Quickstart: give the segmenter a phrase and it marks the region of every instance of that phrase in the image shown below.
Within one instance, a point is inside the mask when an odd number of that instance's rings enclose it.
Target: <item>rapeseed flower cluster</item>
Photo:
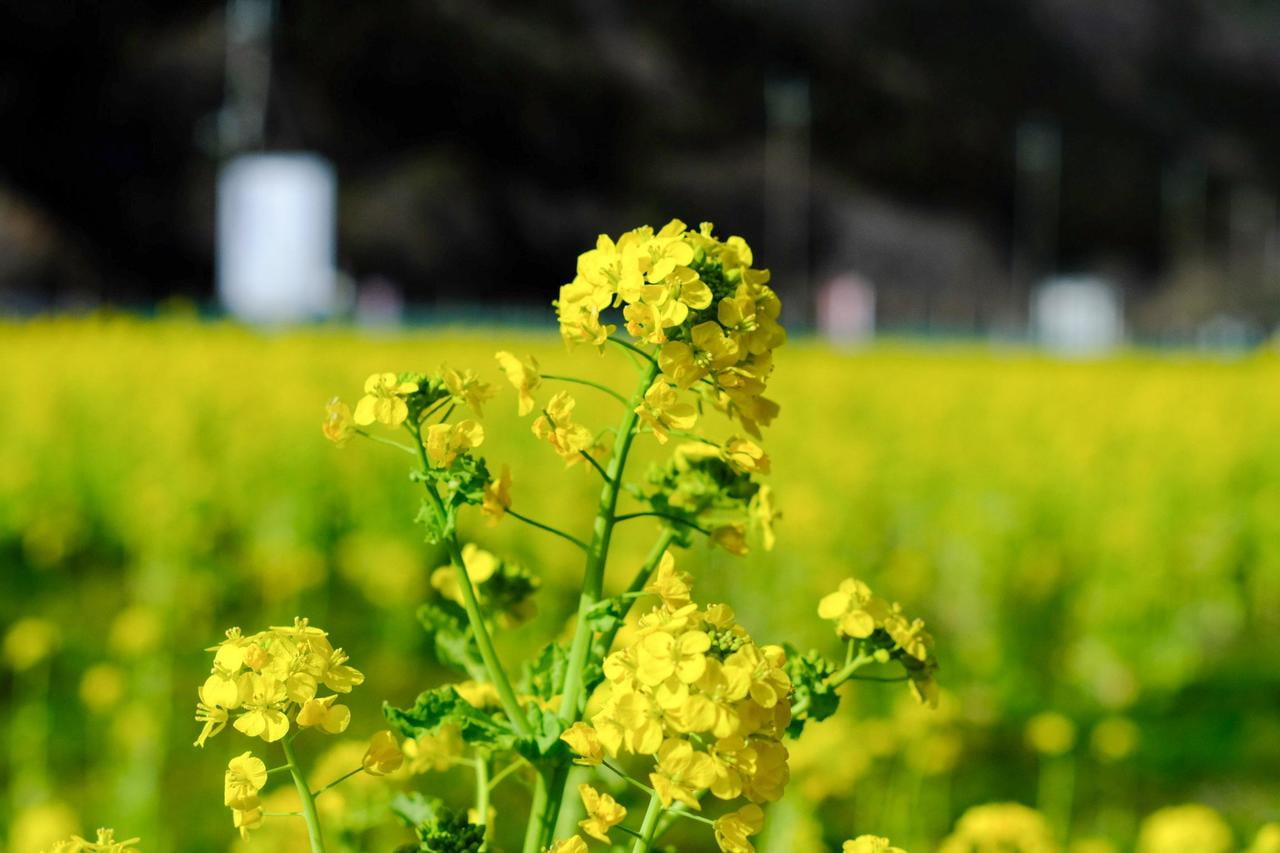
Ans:
[[[716,837],[723,851],[750,851],[747,836],[759,831],[763,818],[759,804],[779,800],[789,779],[788,753],[781,740],[790,721],[790,682],[782,667],[784,654],[782,647],[756,644],[726,604],[700,606],[693,602],[691,577],[677,570],[669,551],[644,590],[660,597],[662,602],[620,633],[616,649],[603,660],[604,679],[588,703],[590,723],[578,722],[561,736],[582,764],[600,764],[607,758],[627,754],[652,758],[653,764],[647,779],[665,809],[677,803],[699,811],[704,790],[724,801],[746,800],[742,808],[716,821]],[[593,830],[620,816],[606,808]]]
[[[234,728],[246,735],[272,743],[286,736],[293,724],[300,728],[315,728],[331,735],[344,732],[350,721],[350,710],[337,702],[340,694],[346,694],[365,680],[363,674],[347,664],[347,654],[329,643],[326,632],[309,624],[306,618],[297,618],[292,626],[275,627],[247,636],[236,627],[227,631],[225,640],[207,650],[215,653],[211,674],[199,688],[196,721],[205,723],[194,745],[203,746],[207,739],[218,734],[234,716]],[[329,696],[319,696],[321,686],[334,692]]]
[[[819,602],[818,615],[823,619],[834,622],[837,635],[850,640],[883,662],[896,658],[906,670],[912,690],[919,701],[937,707],[938,689],[934,676],[937,666],[932,654],[933,638],[925,629],[923,619],[908,619],[899,603],[890,603],[875,595],[865,582],[850,578],[841,582],[837,590],[823,597]]]
[[[939,853],[981,853],[993,850],[1008,850],[1020,853],[1058,853],[1059,848],[1049,823],[1038,811],[1017,803],[980,804],[967,810],[958,822],[953,832],[940,844]]]
[[[777,415],[777,404],[763,396],[772,367],[772,353],[787,337],[778,321],[781,303],[769,285],[769,271],[754,268],[751,247],[741,237],[716,238],[710,222],[693,231],[674,219],[657,232],[650,225],[630,230],[616,239],[600,234],[595,247],[579,256],[574,280],[561,287],[557,307],[562,338],[570,345],[586,343],[602,347],[621,321],[634,341],[656,347],[659,373],[638,410],[661,442],[669,429],[689,429],[697,416],[692,404],[680,401],[673,391],[695,388],[704,402],[737,418],[753,436]],[[621,317],[605,315],[620,308]]]

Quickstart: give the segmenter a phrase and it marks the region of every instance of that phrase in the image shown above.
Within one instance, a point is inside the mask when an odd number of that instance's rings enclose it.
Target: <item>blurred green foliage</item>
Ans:
[[[1148,353],[1070,364],[1019,351],[888,345],[851,353],[800,340],[779,353],[773,387],[783,412],[766,438],[782,520],[778,548],[739,559],[699,546],[681,562],[696,575],[700,599],[729,601],[760,640],[834,650],[830,626],[816,619],[816,600],[852,575],[925,617],[937,639],[945,701],[936,713],[913,708],[901,685],[856,684],[857,707],[810,729],[795,751],[793,793],[770,813],[764,850],[829,849],[859,831],[889,835],[908,850],[929,849],[973,803],[1020,799],[1080,834],[1131,844],[1142,814],[1188,798],[1216,805],[1244,840],[1279,794],[1280,722],[1274,712],[1280,608],[1280,362],[1268,354],[1230,363]],[[18,853],[95,825],[113,825],[149,850],[226,851],[234,836],[218,793],[231,739],[193,749],[195,691],[208,669],[207,648],[232,624],[252,631],[303,614],[327,629],[369,679],[351,698],[354,738],[381,728],[380,700],[409,705],[419,689],[443,681],[414,612],[429,593],[429,571],[443,562],[411,523],[418,497],[399,453],[360,439],[338,451],[319,435],[323,403],[336,393],[353,399],[370,372],[472,366],[499,386],[493,350],[535,353],[546,371],[630,384],[630,367],[619,353],[568,352],[550,335],[495,329],[376,334],[334,328],[272,333],[191,322],[105,318],[44,320],[0,327],[0,564],[3,568],[0,777],[7,800],[0,835]],[[508,387],[487,409],[485,456],[513,468],[515,509],[588,521],[598,487],[587,465],[568,471],[515,414],[515,396]],[[582,561],[572,546],[508,519],[492,529],[474,516],[464,533],[487,548],[530,567],[543,579],[537,619],[498,638],[512,661],[566,629]],[[399,835],[364,828],[381,817],[387,784],[370,780],[327,807],[348,814],[347,849],[390,849]],[[651,519],[622,526],[609,576],[613,589],[625,584],[654,536]],[[600,428],[615,421],[614,400],[580,391],[580,420]],[[631,468],[633,479],[665,453],[646,438]],[[499,790],[496,811],[518,811],[522,791]],[[402,783],[441,794],[438,777]]]

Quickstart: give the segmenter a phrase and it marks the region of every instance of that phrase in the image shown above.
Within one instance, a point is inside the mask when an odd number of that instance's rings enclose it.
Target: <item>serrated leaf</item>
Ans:
[[[441,600],[422,605],[417,612],[418,618],[432,642],[436,660],[443,665],[462,671],[474,679],[481,680],[484,676],[485,668],[464,610],[453,602]]]
[[[494,749],[511,749],[516,738],[506,723],[466,702],[451,685],[422,692],[411,709],[398,709],[384,703],[384,717],[403,735],[410,738],[426,733],[436,733],[443,724],[450,723],[456,725],[464,742]]]

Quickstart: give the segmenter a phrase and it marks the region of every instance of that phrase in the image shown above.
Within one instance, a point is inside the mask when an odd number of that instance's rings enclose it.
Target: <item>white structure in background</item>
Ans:
[[[1055,276],[1039,286],[1033,291],[1031,311],[1037,341],[1046,348],[1063,354],[1082,355],[1101,353],[1118,346],[1123,341],[1124,329],[1122,304],[1117,289],[1097,276]]]
[[[831,341],[846,344],[865,342],[873,337],[875,330],[875,289],[869,281],[857,273],[845,273],[829,279],[821,286],[817,295],[817,325],[820,332]]]
[[[217,194],[217,287],[222,302],[233,315],[250,322],[292,322],[324,316],[335,310],[339,296],[335,266],[337,180],[333,167],[325,159],[310,153],[265,153],[238,156],[227,162],[220,173]]]

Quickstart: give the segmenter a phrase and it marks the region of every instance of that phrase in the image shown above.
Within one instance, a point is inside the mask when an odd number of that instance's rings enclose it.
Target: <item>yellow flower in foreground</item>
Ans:
[[[719,526],[713,529],[709,538],[711,544],[718,546],[732,554],[742,556],[748,553],[745,535],[745,525],[740,523],[732,523]]]
[[[763,825],[764,813],[757,804],[749,804],[738,810],[728,813],[715,820],[713,826],[716,843],[724,853],[754,853],[755,849],[747,837],[759,833]]]
[[[1199,804],[1184,804],[1160,809],[1148,816],[1142,823],[1136,848],[1137,853],[1180,853],[1185,850],[1197,853],[1226,853],[1234,848],[1233,833],[1221,816],[1212,808]]]
[[[701,806],[694,793],[711,785],[717,774],[715,762],[707,753],[696,751],[690,742],[683,739],[671,738],[664,741],[657,754],[657,772],[651,773],[649,778],[654,789],[665,807],[670,807],[673,801],[678,800],[693,810],[700,810]]]
[[[371,375],[366,381],[364,387],[365,394],[357,404],[354,414],[354,422],[359,425],[366,426],[376,422],[389,426],[397,426],[405,421],[408,415],[408,409],[404,397],[417,391],[419,385],[415,382],[401,382],[394,373],[386,372]]]
[[[773,503],[771,487],[763,484],[751,499],[748,506],[748,519],[752,528],[759,531],[763,548],[767,551],[772,550],[776,543],[776,536],[774,530],[774,523],[781,517],[781,513],[776,510]]]
[[[874,596],[869,588],[864,582],[854,579],[846,579],[840,583],[837,591],[829,594],[820,600],[818,611],[820,618],[835,621],[837,634],[843,637],[864,638],[871,636],[887,614],[887,609],[882,601]]]
[[[906,853],[900,848],[892,846],[888,838],[866,834],[853,839],[845,841],[842,848],[842,853]]]
[[[675,568],[675,557],[669,548],[661,558],[657,569],[644,588],[645,592],[660,596],[667,607],[674,610],[689,604],[691,600],[692,587],[690,575]]]
[[[489,518],[489,524],[493,525],[500,521],[511,505],[510,489],[511,483],[511,477],[509,467],[504,464],[498,478],[486,484],[483,491],[481,511]]]
[[[587,853],[588,849],[587,843],[580,836],[576,834],[566,839],[554,842],[550,848],[548,848],[547,853]]]
[[[261,806],[248,810],[232,809],[233,825],[239,832],[243,839],[248,839],[250,830],[261,826],[264,819],[264,814]]]
[[[483,443],[485,435],[483,427],[475,421],[468,419],[452,424],[435,424],[428,427],[425,442],[428,459],[434,465],[441,468],[450,466],[460,454],[478,447]]]
[[[614,798],[608,794],[602,794],[590,785],[585,783],[579,785],[578,790],[588,817],[578,823],[584,833],[605,843],[611,843],[608,834],[609,829],[621,822],[627,814],[627,809],[616,802]]]
[[[510,352],[501,351],[494,354],[500,368],[516,391],[518,398],[518,415],[523,416],[531,412],[535,404],[533,393],[539,386],[541,379],[536,359],[529,355],[528,361],[522,361]]]
[[[265,763],[248,751],[229,761],[224,780],[224,805],[237,809],[250,809],[258,806],[258,795],[267,782],[268,773]]]
[[[322,423],[322,431],[325,437],[339,447],[343,447],[354,434],[354,426],[352,413],[350,407],[335,396],[326,406],[324,419]]]
[[[485,401],[492,398],[495,392],[492,386],[479,380],[472,370],[459,371],[445,367],[442,371],[442,377],[446,389],[455,403],[468,405],[478,416],[483,416],[482,406]]]
[[[567,392],[559,392],[551,398],[543,414],[532,423],[533,434],[540,439],[549,442],[558,454],[567,462],[578,462],[580,453],[591,448],[594,443],[594,435],[587,427],[573,422],[572,417],[576,402]]]
[[[681,401],[678,390],[660,378],[655,380],[646,392],[642,402],[635,410],[641,421],[649,426],[658,442],[663,444],[667,442],[670,429],[687,430],[693,427],[697,419],[697,412],[694,405]]]
[[[560,737],[576,755],[573,763],[590,766],[602,764],[603,756],[603,749],[596,730],[586,723],[579,721],[570,726]]]
[[[314,727],[328,734],[339,734],[346,730],[350,722],[351,716],[350,711],[346,706],[335,704],[337,698],[336,694],[320,698],[314,698],[305,702],[297,713],[296,722],[301,728]]]
[[[766,474],[770,472],[771,465],[769,457],[759,445],[749,439],[738,436],[734,436],[727,441],[724,448],[724,457],[728,464],[736,470],[743,473],[759,473]]]
[[[384,730],[374,734],[362,759],[362,766],[369,775],[381,776],[396,770],[404,763],[404,754],[397,740],[390,731]]]

